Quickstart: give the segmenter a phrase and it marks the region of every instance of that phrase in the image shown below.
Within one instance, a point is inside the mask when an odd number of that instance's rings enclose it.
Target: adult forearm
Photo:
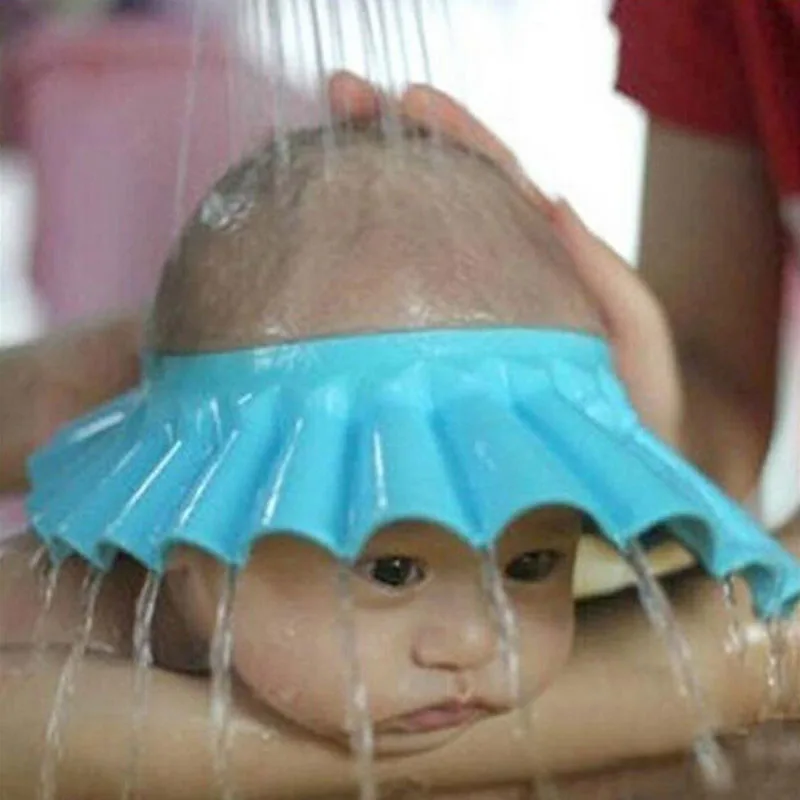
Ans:
[[[680,359],[685,396],[683,416],[679,437],[679,445],[684,455],[732,496],[741,502],[748,501],[757,484],[771,436],[773,417],[771,404],[765,404],[760,398],[750,397],[745,390],[726,379],[710,358],[688,348],[680,350]]]
[[[774,189],[763,152],[753,144],[704,135],[651,119],[648,130],[639,272],[654,293],[667,316],[679,356],[686,397],[681,442],[687,455],[740,500],[754,487],[770,432],[774,401],[785,244]]]
[[[666,651],[638,608],[638,601],[630,594],[603,603],[598,616],[582,628],[572,662],[561,677],[531,710],[531,737],[526,743],[516,739],[514,717],[502,717],[483,724],[442,752],[421,757],[409,772],[437,786],[501,784],[529,779],[534,768],[550,774],[564,777],[650,758],[690,752],[700,721],[693,705],[676,687]],[[725,653],[727,620],[718,590],[711,581],[697,577],[678,601],[677,613],[687,636],[712,723],[716,730],[733,732],[754,722],[763,688],[763,652],[751,652],[745,662]]]
[[[410,779],[441,790],[511,783],[529,778],[534,768],[563,775],[634,759],[683,751],[692,743],[696,720],[691,707],[674,688],[667,659],[630,596],[607,602],[591,625],[582,626],[575,656],[567,672],[537,703],[532,714],[531,739],[518,738],[519,721],[513,714],[480,724],[448,748],[414,757],[382,762],[377,766],[380,780],[391,783]],[[129,771],[137,702],[133,692],[133,665],[89,657],[80,669],[62,735],[63,747],[58,786],[62,800],[96,800],[118,797]],[[142,736],[139,784],[141,794],[154,800],[217,800],[208,718],[208,682],[153,670]],[[336,796],[350,791],[356,784],[354,758],[298,731],[279,731],[259,718],[257,709],[240,704],[234,716],[231,770],[241,800]],[[18,671],[21,655],[4,654],[0,706],[0,795],[6,800],[27,800],[36,794],[44,751],[43,743],[64,658],[48,659],[40,670],[23,677]],[[758,687],[749,676],[754,664],[741,670],[724,652],[724,613],[710,581],[698,578],[677,601],[701,678],[710,691],[709,704],[723,730],[752,722]],[[705,613],[712,608],[720,609],[709,622]]]
[[[129,662],[107,660],[94,656],[86,658],[79,670],[61,734],[63,746],[58,772],[58,800],[106,800],[119,798],[131,771],[131,757],[139,699],[133,694],[134,668]],[[152,800],[218,800],[209,717],[209,681],[153,670],[141,732],[137,795]],[[232,730],[233,743],[230,770],[239,800],[276,800],[318,797],[347,791],[354,782],[354,761],[345,753],[304,738],[302,734],[279,734],[242,701],[234,708]],[[38,669],[25,673],[22,668],[30,662],[30,653],[7,651],[0,655],[0,793],[3,800],[29,800],[37,795],[45,749],[45,734],[65,656],[48,657]]]
[[[60,733],[63,749],[57,773],[58,797],[67,800],[89,800],[119,796],[131,749],[134,712],[132,670],[129,664],[87,657],[79,668],[74,691],[64,711],[64,724]],[[31,664],[31,651],[4,651],[0,657],[0,795],[6,800],[28,800],[37,794],[46,748],[46,733],[66,655],[49,655],[35,669]],[[203,704],[199,687],[165,674],[154,672],[149,709],[159,718],[167,708],[172,716],[162,736],[167,741],[184,727],[191,739],[191,725],[196,712],[202,712]],[[162,794],[147,792],[147,797],[181,797],[165,785]],[[155,756],[154,769],[158,769],[159,749],[148,747],[147,758]],[[148,723],[148,735],[157,734],[154,746],[158,743],[158,729]],[[206,758],[196,760],[197,772],[202,773]],[[173,769],[180,774],[182,760],[176,757]],[[151,770],[147,767],[147,781],[152,785]],[[174,757],[177,742],[169,746]],[[197,793],[197,799],[209,796]]]

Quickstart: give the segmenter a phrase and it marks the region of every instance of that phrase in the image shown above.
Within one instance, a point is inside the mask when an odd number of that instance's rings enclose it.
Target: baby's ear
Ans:
[[[599,304],[614,352],[617,372],[625,384],[632,401],[644,424],[670,445],[677,446],[683,410],[683,394],[675,348],[666,315],[655,297],[644,282],[624,260],[587,228],[568,204],[560,200],[554,205],[550,216],[562,242],[572,257],[585,287]]]

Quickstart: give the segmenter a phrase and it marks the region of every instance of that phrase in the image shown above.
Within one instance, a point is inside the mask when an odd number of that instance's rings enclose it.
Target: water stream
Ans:
[[[504,587],[502,575],[499,568],[494,550],[490,548],[483,553],[482,562],[482,575],[484,587],[498,627],[500,654],[504,667],[509,693],[517,710],[515,724],[515,737],[524,742],[532,742],[533,734],[530,710],[522,693],[520,670],[519,641],[519,632],[515,613]],[[535,754],[532,754],[535,775],[530,786],[531,797],[541,800],[559,800],[560,794],[554,782],[541,774],[536,762]]]
[[[764,718],[781,717],[796,709],[798,701],[797,692],[797,665],[796,644],[792,644],[793,628],[793,620],[773,619],[766,622],[767,647],[767,688],[764,712]]]
[[[328,79],[329,71],[326,61],[324,49],[324,36],[320,10],[316,0],[307,0],[310,8],[311,26],[313,34],[313,41],[314,59],[317,71],[316,77],[319,91],[321,96],[325,130],[323,136],[324,160],[326,179],[330,177],[329,169],[335,154],[335,139],[333,129],[333,121],[330,108],[330,98],[328,92]]]
[[[62,569],[63,562],[58,562],[48,565],[42,584],[42,605],[34,625],[32,636],[32,646],[30,662],[30,671],[36,671],[41,667],[48,650],[47,626],[52,610]]]
[[[363,678],[359,656],[355,614],[352,595],[350,569],[343,565],[340,570],[338,583],[343,656],[347,674],[347,726],[350,733],[351,747],[355,755],[360,800],[379,800],[374,768],[374,733],[370,713],[367,688]]]
[[[210,720],[214,771],[220,794],[220,800],[234,800],[235,796],[230,774],[229,763],[232,743],[231,730],[232,695],[232,663],[234,639],[234,610],[237,574],[236,567],[228,567],[217,609],[216,622],[210,649],[211,685]]]
[[[713,721],[707,706],[705,695],[694,667],[690,647],[676,619],[668,599],[653,572],[641,545],[633,543],[628,552],[628,561],[636,577],[641,604],[652,626],[664,642],[672,671],[679,692],[690,701],[695,718],[696,732],[693,748],[698,765],[708,786],[715,790],[725,791],[733,785],[732,769],[715,737]]]
[[[193,124],[198,96],[199,71],[202,52],[207,3],[195,2],[192,7],[191,18],[191,46],[190,65],[187,72],[185,101],[182,128],[179,144],[178,158],[175,181],[173,230],[172,241],[178,242],[187,211],[187,187]]]
[[[57,800],[57,772],[63,749],[63,733],[67,720],[70,702],[74,694],[77,675],[83,662],[90,643],[97,601],[105,576],[103,572],[91,570],[88,574],[82,590],[83,621],[59,677],[52,708],[46,731],[44,755],[40,773],[38,800]]]
[[[134,699],[131,748],[129,764],[121,796],[123,800],[130,800],[137,797],[145,722],[147,717],[151,671],[153,660],[151,644],[153,620],[161,584],[161,576],[155,572],[148,572],[145,582],[139,596],[136,607],[133,637],[134,677],[133,695]]]
[[[503,585],[503,578],[499,569],[494,551],[490,549],[482,554],[482,576],[484,587],[494,615],[498,629],[501,658],[504,666],[509,693],[515,705],[521,712],[518,716],[521,722],[528,719],[528,715],[522,712],[523,700],[521,693],[519,649],[519,635],[516,616]],[[527,733],[526,727],[520,727],[517,732],[521,737]]]
[[[722,582],[722,597],[728,620],[728,629],[726,634],[725,649],[727,654],[744,658],[746,651],[746,640],[741,612],[736,595],[736,588],[733,578],[729,577]]]

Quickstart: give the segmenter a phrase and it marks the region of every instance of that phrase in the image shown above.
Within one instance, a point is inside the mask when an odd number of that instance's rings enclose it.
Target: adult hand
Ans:
[[[683,412],[682,392],[676,356],[667,320],[656,298],[625,261],[587,228],[568,203],[551,201],[525,175],[513,153],[464,107],[440,91],[426,86],[412,85],[400,97],[387,97],[372,85],[350,73],[342,72],[333,76],[328,89],[334,115],[361,121],[375,120],[383,114],[394,115],[405,123],[423,127],[452,139],[490,159],[504,169],[533,205],[549,217],[564,246],[571,255],[580,278],[600,307],[615,356],[616,366],[644,423],[666,441],[677,445]]]

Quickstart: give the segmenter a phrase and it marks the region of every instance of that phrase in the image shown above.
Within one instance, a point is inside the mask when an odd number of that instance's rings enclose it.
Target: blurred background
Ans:
[[[257,131],[270,124],[295,125],[324,118],[319,75],[344,65],[389,87],[426,79],[459,98],[511,146],[531,176],[548,191],[569,197],[591,224],[630,260],[636,252],[644,131],[639,111],[612,91],[616,57],[616,39],[607,19],[607,0],[303,0],[2,0],[0,19],[0,345],[22,341],[51,326],[138,305],[149,297],[173,235],[205,188]]]

